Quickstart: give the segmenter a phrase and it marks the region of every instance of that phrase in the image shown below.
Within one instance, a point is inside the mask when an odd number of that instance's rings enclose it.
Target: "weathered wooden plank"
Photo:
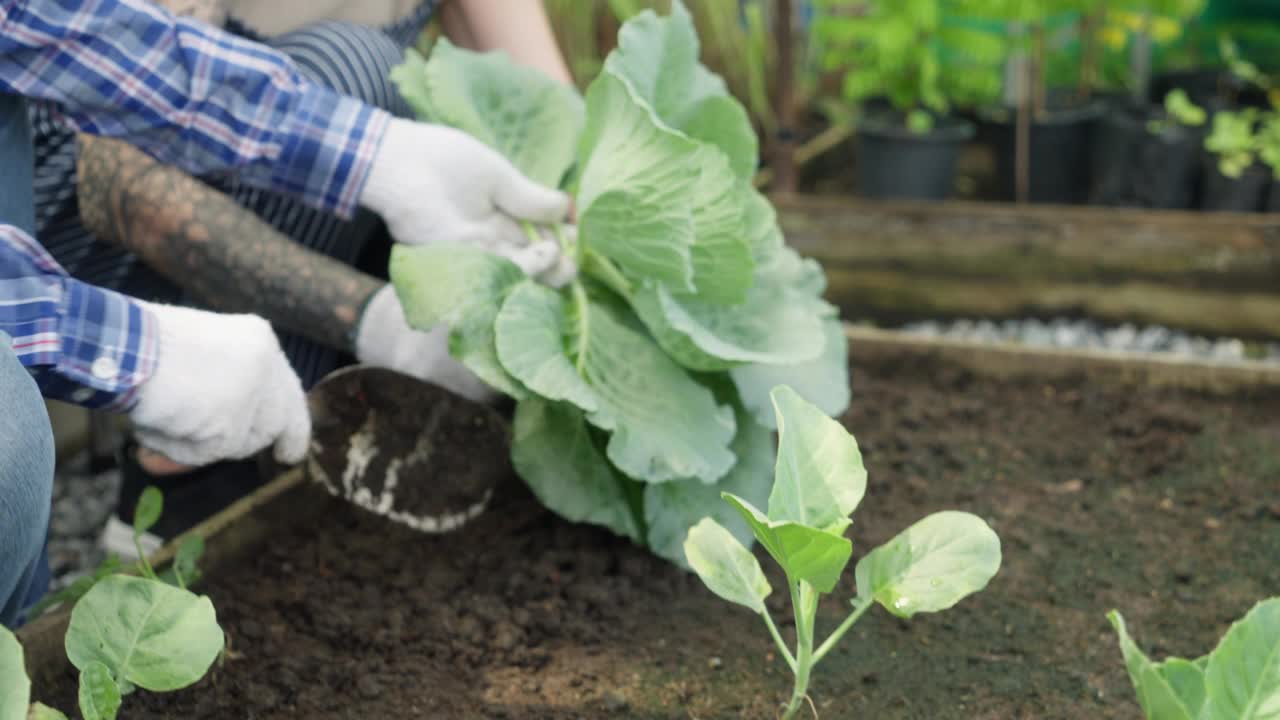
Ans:
[[[1077,349],[1042,348],[1009,344],[994,344],[919,336],[896,331],[846,326],[851,363],[889,358],[894,359],[932,357],[963,368],[983,377],[1002,378],[1027,378],[1047,382],[1074,377],[1093,378],[1100,382],[1138,388],[1173,388],[1223,396],[1246,395],[1259,392],[1280,394],[1280,366],[1253,361],[1215,362],[1189,360],[1173,356]]]
[[[1146,211],[956,203],[938,204],[874,203],[850,198],[778,197],[779,216],[790,245],[825,264],[830,278],[829,297],[852,317],[899,319],[984,315],[1002,317],[1082,312],[1105,321],[1158,323],[1208,333],[1280,338],[1280,216]]]

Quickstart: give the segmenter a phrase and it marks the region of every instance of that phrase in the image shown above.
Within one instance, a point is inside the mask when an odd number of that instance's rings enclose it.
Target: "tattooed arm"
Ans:
[[[217,310],[255,313],[280,326],[337,349],[352,351],[354,331],[365,303],[384,283],[295,243],[222,194],[177,169],[160,164],[138,150],[120,141],[81,136],[78,172],[80,213],[85,226],[100,238],[131,250],[156,270]]]

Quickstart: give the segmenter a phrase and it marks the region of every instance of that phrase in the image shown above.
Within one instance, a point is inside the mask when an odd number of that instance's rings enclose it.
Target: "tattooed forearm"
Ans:
[[[164,166],[132,147],[118,141],[82,136],[78,170],[80,213],[87,228],[104,240],[121,244],[197,298],[218,310],[257,313],[275,324],[335,348],[352,351],[352,331],[367,300],[383,283],[340,263],[297,244],[230,199],[175,168]]]

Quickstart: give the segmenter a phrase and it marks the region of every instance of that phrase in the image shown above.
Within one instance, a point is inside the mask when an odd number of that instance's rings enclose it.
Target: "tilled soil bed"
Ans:
[[[873,609],[819,669],[811,692],[822,719],[1140,718],[1105,612],[1120,608],[1145,649],[1194,657],[1208,651],[1233,619],[1280,586],[1280,397],[1272,392],[1228,401],[1184,392],[1111,387],[1084,379],[1056,382],[984,379],[935,360],[893,358],[860,365],[852,374],[855,404],[843,420],[859,439],[870,474],[869,489],[850,531],[857,557],[931,511],[962,508],[987,518],[1003,539],[1004,565],[988,589],[945,613],[900,621]],[[237,569],[206,584],[230,638],[230,651],[206,681],[167,697],[138,693],[126,700],[125,718],[258,718],[506,718],[528,720],[583,718],[775,718],[790,678],[757,617],[710,595],[698,581],[600,530],[565,523],[546,513],[514,479],[487,513],[456,534],[432,538],[400,530],[339,504],[277,538]],[[827,630],[844,614],[853,591],[851,574],[823,611]],[[73,708],[74,678],[37,696]],[[775,618],[786,618],[784,584],[773,575]]]

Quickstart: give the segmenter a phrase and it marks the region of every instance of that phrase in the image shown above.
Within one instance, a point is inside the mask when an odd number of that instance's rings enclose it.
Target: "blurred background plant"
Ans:
[[[833,189],[841,185],[820,180],[854,162],[854,131],[868,109],[896,108],[903,123],[922,131],[945,117],[993,118],[1002,107],[1010,119],[1020,107],[1030,118],[1019,142],[1029,148],[1040,125],[1065,109],[1143,107],[1159,112],[1170,90],[1184,89],[1189,99],[1212,114],[1249,105],[1269,109],[1267,73],[1280,67],[1280,0],[686,0],[701,36],[704,62],[722,76],[747,109],[761,137],[764,158],[757,184],[769,184],[781,161],[806,169],[802,175]],[[671,0],[545,0],[576,80],[583,86],[597,74],[622,22],[647,8],[668,12]],[[784,182],[769,185],[776,190],[795,189]],[[983,129],[979,143],[996,143]],[[1042,160],[1034,172],[1049,168]]]
[[[1001,65],[1007,51],[1003,37],[966,25],[965,15],[953,12],[966,3],[959,0],[818,0],[812,27],[812,40],[822,71],[840,76],[843,99],[857,105],[872,99],[886,101],[899,113],[908,128],[921,133],[930,129],[936,116],[950,112],[954,107],[972,107],[985,105],[998,97],[1002,83]]]

